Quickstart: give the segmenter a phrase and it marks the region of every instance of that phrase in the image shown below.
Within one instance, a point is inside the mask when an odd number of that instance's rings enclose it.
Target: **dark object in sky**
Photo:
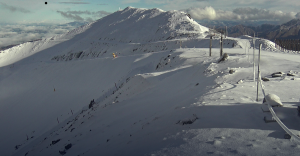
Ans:
[[[47,2],[44,3],[47,4]]]

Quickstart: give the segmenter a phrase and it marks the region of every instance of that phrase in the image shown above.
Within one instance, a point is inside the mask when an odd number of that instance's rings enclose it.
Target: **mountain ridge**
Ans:
[[[258,26],[246,26],[242,24],[237,25],[228,27],[227,29],[228,33],[228,36],[233,37],[238,37],[244,35],[249,35],[253,36],[254,33],[256,33],[256,36],[267,39],[273,41],[276,39],[300,39],[300,19],[294,19],[290,21],[280,25],[267,24],[263,24]],[[225,30],[224,26],[220,26],[215,28],[218,30]]]

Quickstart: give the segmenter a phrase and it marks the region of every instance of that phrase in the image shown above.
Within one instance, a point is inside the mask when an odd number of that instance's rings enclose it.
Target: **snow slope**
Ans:
[[[271,117],[271,113],[265,113],[261,111],[263,95],[259,93],[259,102],[256,102],[256,84],[253,80],[252,55],[246,55],[244,50],[251,46],[251,38],[228,38],[224,40],[224,51],[230,55],[225,62],[217,63],[219,59],[219,38],[215,37],[213,41],[212,57],[209,57],[208,43],[208,29],[198,24],[181,12],[177,11],[166,12],[159,9],[141,9],[129,7],[65,34],[41,41],[21,45],[1,52],[0,85],[0,152],[3,156],[79,155],[194,155],[298,155],[300,148],[299,143],[284,139],[284,132],[277,123],[267,123],[263,121],[264,116]],[[275,49],[272,42],[258,39],[255,44],[264,43],[261,60],[262,77],[268,77],[271,81],[265,82],[266,92],[278,95],[285,107],[273,108],[284,124],[298,134],[300,129],[296,108],[299,103],[300,55],[292,53],[283,53]],[[278,71],[285,72],[282,77],[271,78],[271,74]],[[96,99],[92,108],[88,108],[91,99]],[[112,52],[119,54],[117,58],[112,58]],[[296,76],[286,76],[290,72]],[[233,74],[228,73],[230,69],[234,70]]]
[[[67,33],[62,35],[58,35],[50,38],[44,38],[46,39],[31,42],[27,42],[13,47],[9,49],[3,50],[5,51],[0,51],[0,67],[13,64],[14,63],[28,57],[42,51],[44,55],[46,53],[54,53],[51,48],[52,47],[58,44],[68,40],[81,33],[88,29],[92,23],[89,23],[89,24],[82,26]],[[63,46],[59,47],[60,48],[56,47],[54,48],[60,49],[64,47],[66,47],[65,43]],[[49,47],[50,48],[50,52],[49,51]],[[44,51],[48,51],[49,52],[46,52]]]

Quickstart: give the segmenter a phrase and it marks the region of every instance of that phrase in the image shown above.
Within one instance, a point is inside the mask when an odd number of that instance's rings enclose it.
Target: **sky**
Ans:
[[[63,33],[75,28],[77,26],[61,27],[59,24],[71,22],[75,21],[80,22],[91,22],[108,15],[118,10],[126,8],[128,6],[139,8],[159,8],[166,11],[173,10],[180,10],[189,13],[193,19],[198,20],[208,19],[209,20],[268,20],[279,21],[279,23],[283,23],[295,18],[300,18],[300,3],[296,0],[229,0],[146,0],[64,0],[0,0],[0,22],[1,26],[0,31],[0,48],[11,44],[53,35]],[[34,31],[36,26],[37,30],[43,29],[43,31]],[[40,26],[42,24],[48,26]],[[52,30],[48,30],[50,26]]]

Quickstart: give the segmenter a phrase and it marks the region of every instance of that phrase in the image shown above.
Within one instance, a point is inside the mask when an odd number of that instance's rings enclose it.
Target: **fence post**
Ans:
[[[254,32],[253,45],[253,73],[254,75],[253,74],[254,78],[254,83],[255,81],[255,34]]]
[[[210,44],[209,48],[210,48],[209,52],[209,56],[211,56],[211,52],[212,44],[212,34],[210,37]]]
[[[180,39],[180,50],[181,48],[181,37]]]
[[[247,42],[245,42],[245,56],[247,54],[246,50],[247,44]]]
[[[262,44],[260,42],[259,46],[259,50],[258,61],[258,68],[257,83],[257,93],[256,100],[258,103],[258,92],[259,88],[258,90],[259,86],[259,82],[261,81],[260,78],[260,67],[259,69],[260,65],[260,57]]]
[[[227,30],[227,26],[224,27],[226,27],[225,30],[226,28],[225,33],[225,39],[228,35]]]
[[[247,47],[247,52],[248,58],[248,62],[250,62],[249,57],[249,47]]]
[[[220,57],[222,57],[223,53],[223,38],[221,33],[220,47]]]

